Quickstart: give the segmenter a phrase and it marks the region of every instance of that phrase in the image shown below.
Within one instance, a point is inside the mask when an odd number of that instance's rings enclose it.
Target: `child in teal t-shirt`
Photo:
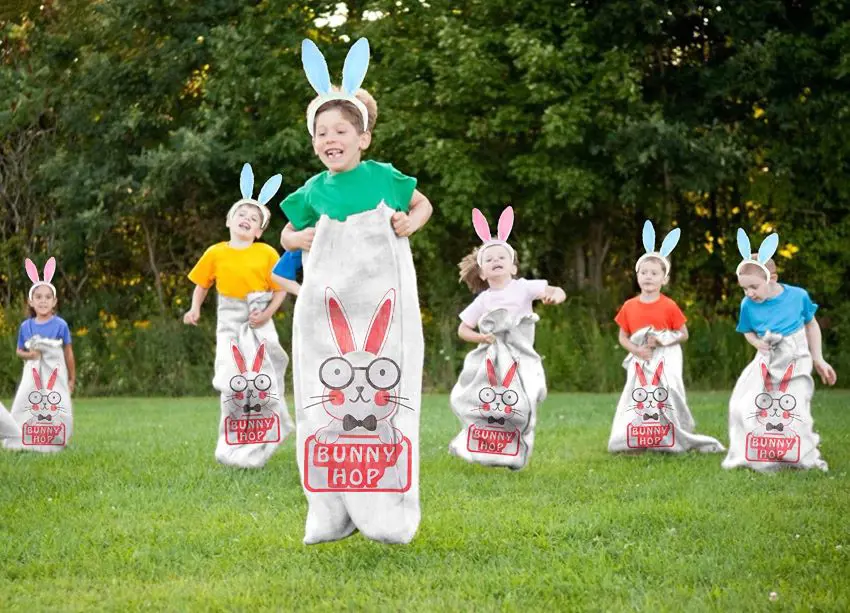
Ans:
[[[369,147],[377,113],[377,104],[369,93],[361,89],[354,95],[368,110],[368,124],[364,126],[361,112],[348,100],[331,100],[321,105],[315,113],[312,142],[314,151],[327,169],[311,178],[300,188],[285,198],[281,206],[289,221],[281,236],[281,244],[287,250],[310,250],[315,231],[314,227],[321,215],[325,214],[334,220],[344,221],[347,216],[374,209],[382,202],[396,211],[390,219],[397,237],[407,237],[420,229],[428,220],[432,211],[432,204],[416,187],[416,179],[400,172],[390,164],[372,161],[361,161],[362,154]]]

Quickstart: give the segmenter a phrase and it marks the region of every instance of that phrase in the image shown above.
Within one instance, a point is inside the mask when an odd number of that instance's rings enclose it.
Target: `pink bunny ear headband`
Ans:
[[[515,250],[506,242],[514,223],[514,212],[512,207],[508,206],[502,212],[499,219],[497,229],[497,238],[493,239],[491,235],[489,225],[485,217],[479,209],[474,208],[472,214],[473,225],[477,235],[483,242],[477,253],[477,262],[480,268],[482,264],[484,251],[489,247],[499,245],[507,249],[511,256],[513,262],[516,260]]]
[[[33,293],[38,286],[48,286],[53,292],[55,298],[58,295],[55,287],[51,282],[55,273],[56,261],[54,257],[50,257],[46,263],[43,272],[44,278],[40,281],[38,270],[33,261],[28,258],[25,261],[25,267],[29,278],[33,284],[29,291],[28,296],[31,300]]]

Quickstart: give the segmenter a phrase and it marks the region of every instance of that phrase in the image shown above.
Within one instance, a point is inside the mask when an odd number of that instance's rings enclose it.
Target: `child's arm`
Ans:
[[[566,295],[564,290],[559,287],[547,285],[547,287],[541,299],[544,304],[560,304],[566,300]]]
[[[465,323],[462,321],[458,329],[458,336],[464,341],[478,344],[482,343],[491,344],[495,341],[495,336],[492,334],[482,334],[477,332]]]
[[[17,356],[24,360],[34,360],[39,359],[41,355],[39,351],[33,350],[29,350],[18,348],[17,347],[16,352]]]
[[[312,245],[315,233],[315,227],[309,227],[297,232],[291,223],[287,223],[281,234],[281,245],[285,250],[290,251],[300,250],[305,251],[309,251]]]
[[[273,281],[284,290],[285,293],[292,294],[296,296],[299,294],[300,288],[300,284],[293,280],[282,277],[273,273],[271,275]]]
[[[805,324],[805,331],[809,349],[813,359],[814,366],[824,384],[834,385],[837,379],[837,376],[833,368],[824,360],[822,352],[822,335],[820,327],[815,317]]]
[[[65,344],[63,348],[67,371],[68,373],[68,384],[70,393],[74,393],[76,375],[75,360],[73,350],[71,344]]]
[[[263,325],[271,319],[271,318],[281,305],[287,293],[281,289],[273,293],[272,299],[266,309],[262,311],[252,311],[249,315],[249,323],[250,327],[255,328]]]
[[[402,237],[408,237],[423,227],[430,217],[433,211],[433,207],[427,197],[417,190],[414,190],[409,205],[409,213],[404,213],[400,211],[396,211],[391,218],[392,225],[397,236]]]
[[[754,347],[760,352],[766,353],[770,351],[770,345],[766,342],[760,339],[755,332],[745,332],[744,335],[746,340]]]
[[[185,324],[192,325],[196,325],[200,317],[200,309],[209,291],[209,288],[204,288],[200,285],[196,285],[192,297],[191,309],[185,313],[183,320]]]
[[[638,358],[647,361],[651,359],[653,353],[653,349],[646,345],[640,346],[632,342],[629,335],[620,327],[618,340],[620,345],[629,352]]]

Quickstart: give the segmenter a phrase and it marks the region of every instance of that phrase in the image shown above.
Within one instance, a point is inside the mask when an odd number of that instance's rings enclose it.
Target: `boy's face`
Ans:
[[[642,292],[652,293],[660,290],[666,283],[666,273],[663,266],[659,260],[655,258],[649,258],[642,262],[637,273],[637,278],[638,284]]]
[[[360,134],[353,124],[335,107],[320,113],[316,116],[313,143],[314,152],[328,169],[333,172],[343,172],[354,169],[360,162],[362,151],[368,148],[371,141],[371,135],[368,131]]]
[[[761,271],[751,273],[746,271],[738,276],[738,282],[747,297],[756,302],[760,303],[767,299],[769,295],[769,284],[764,275]]]
[[[54,311],[57,301],[52,290],[48,287],[43,285],[36,288],[28,302],[29,306],[34,310],[37,316],[44,317],[50,315]]]
[[[480,277],[485,281],[497,280],[512,277],[517,273],[517,269],[513,262],[510,252],[504,247],[500,245],[495,245],[485,249],[482,260]]]
[[[262,234],[262,215],[258,207],[249,204],[245,204],[237,208],[232,217],[226,224],[231,233],[231,238],[246,241],[252,241],[260,238]]]

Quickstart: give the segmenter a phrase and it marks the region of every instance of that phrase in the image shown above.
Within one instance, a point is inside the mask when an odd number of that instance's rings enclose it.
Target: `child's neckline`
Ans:
[[[339,177],[343,176],[348,175],[361,168],[361,167],[365,162],[365,160],[360,160],[356,166],[350,169],[340,172],[336,172],[329,169],[327,171],[328,177],[333,178]]]
[[[255,241],[254,241],[244,246],[239,247],[231,245],[231,241],[226,241],[225,244],[228,248],[239,251],[245,250],[250,248],[257,242]]]
[[[766,298],[763,302],[765,303],[776,299],[785,293],[787,289],[783,283],[777,282],[777,286],[781,289],[780,290],[776,295]]]
[[[51,321],[56,317],[56,313],[52,313],[47,319],[43,321],[39,321],[37,314],[36,316],[32,317],[32,319],[36,324],[43,325],[50,322]]]
[[[487,288],[491,291],[503,291],[509,287],[512,283],[516,281],[516,278],[511,278],[503,287],[497,288],[489,287]]]
[[[657,296],[654,300],[644,300],[643,298],[643,294],[639,294],[637,298],[643,304],[654,304],[661,300],[663,294],[660,291]]]

